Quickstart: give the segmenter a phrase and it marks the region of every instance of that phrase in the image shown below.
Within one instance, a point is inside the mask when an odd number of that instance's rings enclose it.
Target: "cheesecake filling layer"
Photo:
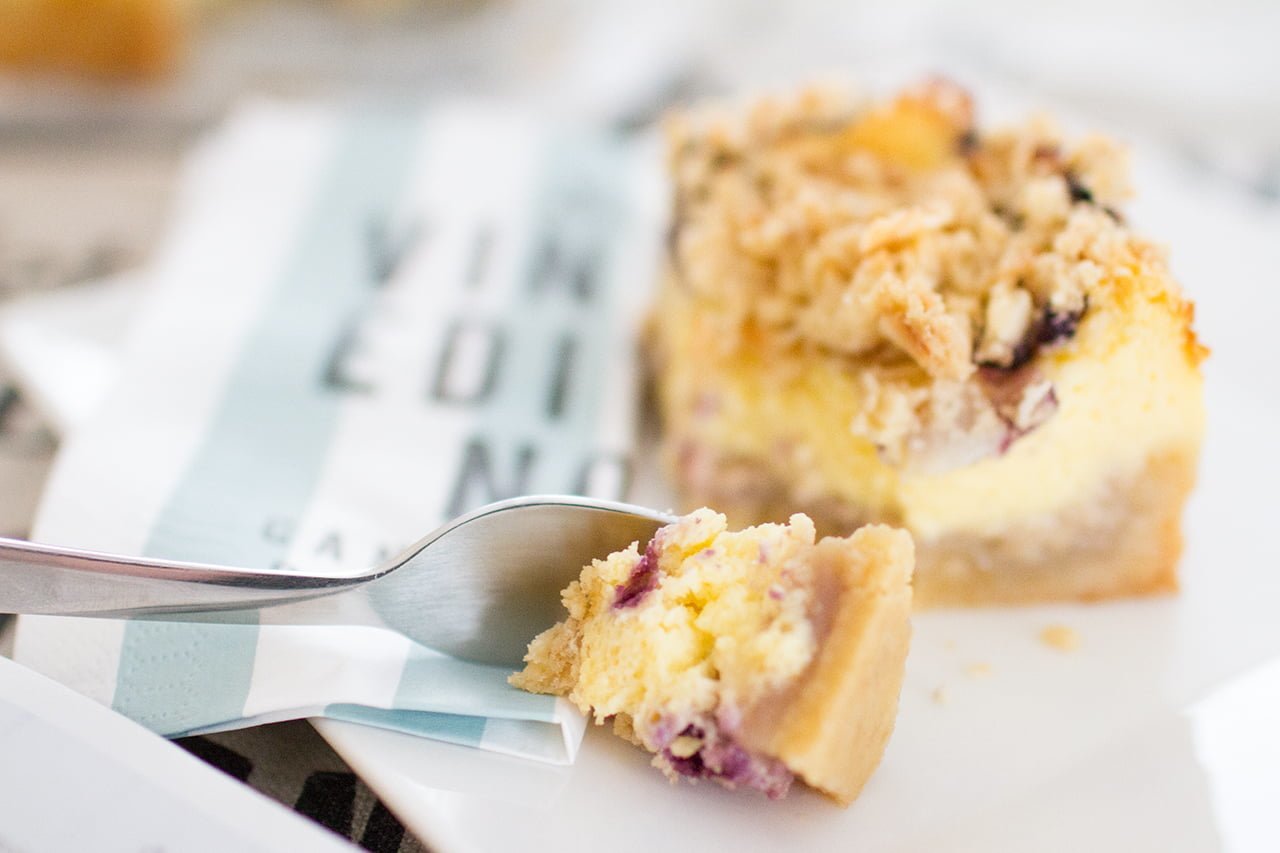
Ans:
[[[724,501],[726,492],[786,492],[799,509],[829,500],[846,504],[850,526],[824,532],[846,533],[855,523],[873,520],[904,524],[925,541],[950,534],[985,536],[1092,501],[1103,484],[1137,474],[1152,454],[1196,448],[1204,429],[1202,383],[1195,361],[1182,348],[1185,319],[1169,312],[1157,292],[1145,293],[1135,287],[1114,294],[1125,301],[1124,314],[1087,313],[1073,338],[1014,370],[983,368],[958,393],[905,371],[886,370],[819,352],[798,351],[767,360],[747,353],[728,358],[708,345],[700,307],[680,294],[665,299],[664,364],[659,385],[666,421],[668,459],[678,484],[693,502]],[[915,429],[902,443],[948,461],[933,466],[904,464],[868,435],[878,429],[880,438],[894,431],[895,406],[917,394],[937,406],[968,393],[995,401],[995,414],[942,428]],[[733,460],[739,460],[744,477],[725,472]],[[750,523],[765,519],[735,516],[735,522]]]

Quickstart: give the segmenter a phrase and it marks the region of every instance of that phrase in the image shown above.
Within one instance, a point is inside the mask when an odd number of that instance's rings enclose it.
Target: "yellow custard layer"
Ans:
[[[1162,292],[1132,279],[1091,293],[1091,307],[1073,341],[1040,360],[1039,368],[1053,384],[1060,408],[1046,423],[1014,442],[1007,452],[942,474],[914,474],[883,462],[872,441],[854,434],[850,426],[867,396],[858,361],[810,349],[764,358],[748,350],[722,353],[697,301],[669,285],[656,328],[666,366],[660,380],[661,399],[674,443],[687,437],[725,456],[753,460],[804,496],[835,496],[880,518],[901,522],[924,539],[951,533],[994,534],[1020,520],[1048,514],[1090,499],[1104,483],[1138,470],[1152,454],[1199,444],[1205,424],[1198,349],[1187,344],[1188,317],[1171,309]],[[923,373],[913,378],[919,385],[928,382]]]

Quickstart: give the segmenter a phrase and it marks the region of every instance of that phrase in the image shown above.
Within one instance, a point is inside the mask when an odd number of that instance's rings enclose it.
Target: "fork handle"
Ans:
[[[366,577],[323,577],[271,570],[250,570],[125,556],[0,538],[0,613],[100,616],[114,616],[250,609],[308,599],[343,591],[365,583]]]

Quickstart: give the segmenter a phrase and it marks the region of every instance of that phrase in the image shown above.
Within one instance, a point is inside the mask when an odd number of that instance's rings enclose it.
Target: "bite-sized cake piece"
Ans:
[[[815,540],[814,524],[804,515],[794,515],[788,525],[769,524],[729,533],[724,515],[703,508],[659,530],[651,541],[593,562],[562,594],[569,616],[530,643],[525,669],[510,678],[514,686],[567,697],[599,723],[612,719],[616,733],[654,753],[653,763],[671,778],[713,779],[730,787],[753,786],[773,798],[784,796],[795,776],[846,805],[854,799],[880,760],[893,727],[908,647],[913,545],[907,533],[882,526],[864,527],[848,538]]]
[[[937,80],[885,103],[860,104],[817,89],[743,108],[699,111],[670,121],[670,155],[676,194],[668,270],[651,322],[650,340],[670,464],[686,505],[718,505],[736,525],[780,520],[798,509],[811,514],[821,532],[843,534],[870,520],[899,524],[912,531],[917,547],[915,599],[923,603],[971,603],[1100,598],[1175,589],[1182,505],[1193,484],[1204,419],[1199,364],[1205,353],[1192,331],[1193,307],[1172,280],[1161,251],[1129,230],[1119,206],[1127,191],[1125,162],[1116,145],[1096,136],[1069,143],[1045,120],[991,132],[976,128],[966,92]]]

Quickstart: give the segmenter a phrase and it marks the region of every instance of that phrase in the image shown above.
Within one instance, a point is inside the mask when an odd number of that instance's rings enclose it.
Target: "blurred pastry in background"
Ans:
[[[478,0],[310,0],[301,3],[278,0],[0,0],[0,70],[51,72],[90,78],[143,81],[166,77],[178,69],[198,38],[221,23],[218,52],[222,62],[247,62],[252,70],[267,60],[313,56],[323,63],[325,57],[350,58],[344,49],[356,53],[369,49],[357,39],[352,47],[352,34],[368,39],[371,29],[387,37],[423,28],[431,13],[464,11],[480,4]],[[255,35],[283,28],[290,28],[293,37],[284,45],[268,38],[265,56]]]
[[[191,3],[183,0],[5,0],[0,5],[0,67],[23,70],[65,72],[100,78],[145,79],[161,77],[175,68],[184,50]]]

